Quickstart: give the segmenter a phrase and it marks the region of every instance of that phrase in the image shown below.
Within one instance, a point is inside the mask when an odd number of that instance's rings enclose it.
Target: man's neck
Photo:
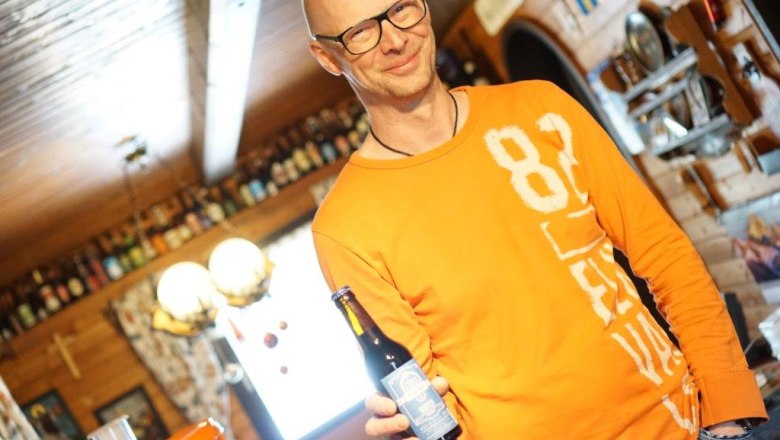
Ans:
[[[455,120],[455,110],[452,98],[437,77],[429,88],[419,95],[409,99],[390,100],[385,98],[375,99],[364,99],[364,104],[369,115],[374,134],[387,146],[416,156],[430,150],[447,141],[452,137]],[[361,148],[361,156],[369,158],[384,159],[398,158],[399,155],[383,147],[373,136],[369,135]]]

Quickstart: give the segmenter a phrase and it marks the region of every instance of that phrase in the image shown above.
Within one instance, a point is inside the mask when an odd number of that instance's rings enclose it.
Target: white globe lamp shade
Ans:
[[[236,296],[247,296],[257,291],[258,287],[266,276],[266,260],[259,248],[249,240],[238,238],[230,238],[219,243],[213,250],[209,257],[208,268],[218,288],[225,294]]]
[[[214,297],[219,294],[210,273],[202,265],[192,262],[180,262],[171,266],[164,271],[159,280],[157,290],[158,303],[175,319],[182,322],[191,322],[198,315],[211,308]]]

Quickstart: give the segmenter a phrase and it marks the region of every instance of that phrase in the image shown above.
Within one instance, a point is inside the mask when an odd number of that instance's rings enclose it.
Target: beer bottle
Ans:
[[[307,174],[312,171],[313,165],[304,147],[305,141],[295,125],[294,125],[287,130],[287,137],[292,145],[292,158],[298,168],[303,175]]]
[[[17,334],[10,318],[16,318],[14,310],[13,298],[9,290],[5,289],[1,295],[0,293],[0,335],[4,341],[9,341]],[[21,329],[20,323],[17,329]]]
[[[128,255],[134,269],[140,268],[146,264],[146,259],[142,245],[136,242],[136,232],[132,222],[132,219],[122,226],[124,246],[126,255]],[[93,266],[92,268],[95,272],[97,268]]]
[[[87,263],[99,282],[101,287],[110,283],[110,279],[103,266],[99,248],[97,244],[90,242],[85,248],[84,256]]]
[[[73,260],[75,265],[78,273],[80,277],[84,282],[90,293],[99,289],[100,289],[101,285],[97,277],[89,270],[87,266],[86,259],[81,252],[74,253]]]
[[[107,232],[102,234],[98,235],[97,239],[103,259],[102,262],[106,273],[111,280],[116,280],[122,277],[125,273],[118,257],[112,253],[114,250]]]
[[[183,219],[189,229],[193,235],[201,235],[204,231],[201,221],[200,221],[195,203],[190,194],[188,189],[184,189],[178,194],[181,198],[183,210]]]
[[[163,235],[168,248],[172,250],[177,249],[183,245],[185,236],[191,236],[191,233],[187,227],[180,219],[180,211],[177,204],[178,199],[174,196],[174,198],[168,200],[165,204],[165,209],[168,214],[168,222]],[[182,234],[184,231],[184,237]]]
[[[64,280],[61,265],[52,265],[48,273],[48,277],[54,288],[55,293],[63,307],[72,301],[73,299],[67,287],[65,278]]]
[[[226,214],[222,205],[223,203],[223,198],[220,186],[213,186],[208,189],[208,196],[207,213],[214,224],[219,224],[225,220]]]
[[[39,297],[45,305],[47,313],[50,315],[57,312],[62,308],[62,304],[57,296],[53,286],[43,275],[47,271],[36,269],[32,271],[32,276],[35,282]]]
[[[71,261],[67,266],[66,274],[67,282],[67,287],[69,291],[71,296],[76,300],[80,299],[86,292],[86,289],[84,283],[85,281],[81,279],[77,271],[76,265]]]
[[[259,202],[263,200],[267,197],[266,186],[263,181],[262,174],[263,160],[258,156],[253,156],[249,162],[250,175],[249,188],[256,202]]]
[[[16,335],[24,333],[24,327],[20,319],[16,314],[17,308],[15,297],[13,292],[10,287],[6,287],[2,296],[3,309],[3,313],[7,315],[7,320],[10,330]]]
[[[385,335],[357,300],[349,287],[343,287],[331,297],[344,316],[362,348],[365,363],[370,377],[378,391],[387,393],[396,403],[399,409],[410,421],[410,428],[420,440],[445,440],[456,439],[463,431],[449,412],[445,404],[410,353],[405,347],[390,339]]]
[[[17,316],[25,329],[29,329],[38,323],[39,317],[38,311],[35,304],[32,292],[29,285],[23,278],[17,282],[14,289]],[[43,316],[44,320],[47,315],[44,308]]]

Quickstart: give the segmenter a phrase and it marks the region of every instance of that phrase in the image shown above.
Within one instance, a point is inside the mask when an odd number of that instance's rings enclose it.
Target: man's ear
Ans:
[[[320,42],[315,40],[310,40],[308,43],[309,50],[312,55],[323,68],[334,76],[342,76],[343,70],[339,64],[338,61],[332,53],[323,48]]]

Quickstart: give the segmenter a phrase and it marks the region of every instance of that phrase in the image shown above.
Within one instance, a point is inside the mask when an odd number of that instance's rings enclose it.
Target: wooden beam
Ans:
[[[205,73],[206,81],[192,81],[193,84],[205,85],[205,90],[196,86],[191,90],[193,97],[193,130],[202,130],[201,134],[193,131],[193,136],[196,154],[201,163],[201,172],[206,183],[213,183],[224,177],[234,169],[243,121],[246,96],[261,0],[208,0],[208,8],[198,8],[207,14],[206,20],[200,13],[188,18],[188,32],[191,37],[191,47],[202,49],[203,45],[197,42],[202,38],[197,29],[208,22]],[[203,63],[199,61],[200,55],[196,49],[191,55],[190,75],[202,74]]]

